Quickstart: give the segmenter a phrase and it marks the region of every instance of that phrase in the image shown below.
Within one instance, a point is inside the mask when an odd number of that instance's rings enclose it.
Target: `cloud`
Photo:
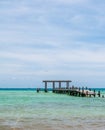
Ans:
[[[82,80],[88,80],[92,82],[92,77],[94,77],[94,81],[97,81],[97,79],[103,79],[104,75],[105,65],[104,59],[105,59],[105,42],[104,33],[105,35],[104,26],[104,6],[105,1],[98,2],[97,0],[96,2],[88,0],[55,0],[46,1],[38,0],[39,1],[30,0],[32,1],[25,0],[21,1],[0,1],[1,5],[0,12],[0,58],[0,66],[1,66],[0,70],[1,74],[0,77],[4,76],[8,81],[9,85],[13,83],[9,82],[10,77],[16,77],[10,79],[15,79],[14,82],[22,81],[21,85],[25,84],[24,80],[27,80],[30,86],[30,79],[34,85],[34,77],[36,78],[36,82],[46,78],[53,79],[53,78],[58,79],[66,79],[70,78]],[[103,84],[104,86],[104,79]]]

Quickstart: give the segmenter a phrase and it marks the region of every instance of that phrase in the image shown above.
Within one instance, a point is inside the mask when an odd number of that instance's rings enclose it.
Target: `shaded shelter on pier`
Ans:
[[[64,87],[69,88],[69,83],[73,81],[69,80],[43,80],[45,89],[45,92],[47,92],[48,88],[48,83],[49,83],[53,84],[51,86],[53,89],[54,90],[56,86],[56,83],[58,83],[58,86],[57,86],[60,90],[62,87],[62,83],[66,83],[66,86]]]

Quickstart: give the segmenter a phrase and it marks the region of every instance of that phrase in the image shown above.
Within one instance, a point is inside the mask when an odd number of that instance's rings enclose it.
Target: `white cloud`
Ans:
[[[64,63],[104,63],[105,55],[105,49],[103,48],[99,48],[98,49],[99,45],[94,51],[91,46],[91,51],[90,49],[86,47],[80,48],[79,47],[75,48],[69,47],[70,48],[63,47],[65,48],[60,47],[60,44],[59,47],[54,50],[48,49],[36,48],[30,49],[22,49],[22,51],[19,47],[20,51],[19,53],[19,50],[9,52],[1,51],[0,53],[0,57],[5,59],[9,59],[13,61],[17,61],[25,63],[35,63],[41,65],[46,65],[51,66],[55,64],[55,65]],[[92,47],[95,48],[95,46]]]
[[[11,2],[10,1],[1,3],[2,7],[0,13],[1,16],[0,21],[0,60],[1,58],[0,64],[1,68],[0,69],[1,74],[0,76],[1,78],[4,73],[4,77],[10,75],[18,80],[18,75],[20,78],[27,77],[27,82],[31,79],[28,77],[34,77],[39,80],[46,78],[63,78],[70,78],[83,80],[87,78],[88,79],[92,78],[93,75],[96,79],[100,77],[99,76],[103,79],[105,67],[105,53],[104,22],[104,9],[102,5],[105,1],[102,1],[100,3],[98,7],[98,3],[90,0],[54,0],[46,1],[48,0],[42,1],[43,0],[38,1],[30,0],[32,1],[23,0],[23,2],[19,1]]]

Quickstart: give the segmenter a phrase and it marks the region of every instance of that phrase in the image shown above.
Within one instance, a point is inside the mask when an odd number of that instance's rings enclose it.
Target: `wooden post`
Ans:
[[[40,89],[41,88],[37,88],[37,93],[39,93]]]
[[[55,92],[55,82],[53,80],[53,92]]]
[[[61,89],[61,81],[59,81],[59,89]]]
[[[98,95],[100,98],[100,91],[98,91]]]
[[[80,96],[80,90],[81,88],[79,86],[79,98]]]
[[[74,86],[72,84],[72,90],[74,90]]]
[[[82,98],[84,95],[84,87],[82,87]]]
[[[69,87],[69,82],[67,80],[66,85],[67,90]]]
[[[47,92],[47,81],[45,81],[45,92]]]
[[[102,95],[102,98],[104,98],[104,95]]]

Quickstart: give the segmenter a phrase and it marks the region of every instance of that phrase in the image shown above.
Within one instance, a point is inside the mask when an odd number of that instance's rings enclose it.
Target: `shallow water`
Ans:
[[[70,130],[98,130],[105,130],[105,98],[94,97],[88,98],[90,97],[75,97],[67,95],[60,94],[56,94],[49,92],[50,93],[45,93],[43,92],[37,93],[34,91],[0,91],[0,130],[65,130],[63,129]],[[104,95],[104,90],[103,93]]]

